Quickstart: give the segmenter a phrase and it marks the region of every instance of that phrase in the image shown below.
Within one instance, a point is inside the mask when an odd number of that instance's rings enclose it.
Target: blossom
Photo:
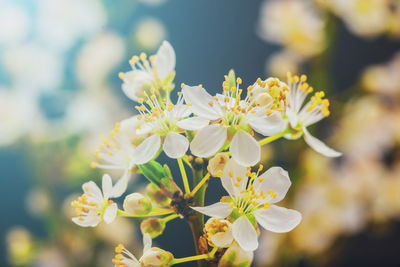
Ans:
[[[200,129],[208,124],[208,120],[197,119],[194,123],[192,119],[186,119],[191,113],[190,109],[183,103],[182,93],[178,93],[179,96],[176,105],[172,104],[167,96],[166,102],[158,100],[153,89],[150,96],[145,93],[146,101],[142,98],[138,99],[140,105],[136,106],[136,108],[139,112],[138,120],[144,122],[137,128],[137,134],[149,134],[152,139],[158,138],[159,139],[163,138],[163,150],[168,157],[173,158],[179,158],[184,156],[189,146],[189,142],[185,136],[181,134],[184,131],[181,129],[192,130]],[[149,143],[154,151],[160,149],[160,142]]]
[[[183,85],[182,92],[186,102],[197,117],[190,118],[194,121],[205,119],[212,122],[200,130],[191,142],[190,147],[192,153],[199,157],[208,157],[212,156],[225,146],[228,140],[229,151],[238,163],[247,166],[255,165],[260,160],[261,154],[260,146],[254,137],[252,136],[253,130],[264,135],[272,135],[281,131],[283,126],[281,122],[280,114],[275,111],[267,110],[268,106],[257,106],[249,92],[244,100],[240,100],[240,96],[243,90],[238,87],[241,83],[240,77],[237,80],[236,87],[229,88],[228,81],[228,76],[223,83],[223,94],[218,94],[213,97],[206,90],[200,86],[191,86]],[[248,92],[252,91],[253,86],[249,86]]]
[[[275,0],[273,1],[264,1],[260,9],[261,10],[258,31],[260,37],[267,41],[282,44],[290,51],[295,53],[303,57],[309,57],[321,53],[325,47],[324,40],[324,19],[320,16],[309,2],[304,0]]]
[[[288,101],[286,111],[286,115],[288,119],[289,125],[296,133],[284,135],[286,139],[297,139],[303,134],[306,143],[312,147],[316,151],[328,157],[336,157],[341,156],[341,153],[330,148],[309,133],[306,127],[315,123],[330,115],[329,114],[329,100],[323,98],[325,95],[323,91],[317,92],[312,96],[310,101],[303,105],[306,98],[313,90],[306,82],[307,78],[304,74],[301,77],[293,76],[288,72],[288,77],[289,95],[287,99]]]
[[[72,221],[80,226],[85,227],[95,227],[103,220],[109,225],[115,218],[117,214],[118,209],[117,204],[108,199],[114,197],[115,197],[115,191],[112,185],[111,177],[107,174],[104,174],[102,180],[102,190],[92,181],[83,184],[82,187],[84,194],[70,204],[75,207],[76,211],[77,217],[72,218]]]
[[[156,247],[152,247],[152,241],[150,235],[144,233],[143,238],[144,247],[142,256],[139,260],[121,244],[117,246],[115,250],[117,254],[113,260],[116,267],[138,267],[142,266],[147,267],[165,267],[169,266],[173,259],[173,255],[169,252]]]
[[[140,123],[137,115],[116,124],[115,128],[110,133],[109,138],[102,136],[103,141],[98,150],[95,150],[94,154],[98,159],[103,161],[103,163],[93,162],[91,166],[106,169],[123,170],[123,174],[115,186],[115,196],[117,197],[123,194],[126,189],[131,176],[131,169],[138,164],[143,164],[154,158],[158,151],[160,144],[160,140],[159,136],[152,136],[143,140],[143,137],[136,135],[136,129]]]
[[[221,179],[222,185],[229,194],[229,198],[222,198],[220,202],[204,207],[192,207],[193,209],[211,217],[220,218],[227,218],[234,221],[232,225],[232,233],[235,240],[245,251],[252,251],[258,248],[257,231],[257,222],[265,229],[273,232],[282,233],[290,231],[300,223],[302,217],[299,212],[274,205],[276,203],[282,200],[286,194],[291,184],[288,173],[280,167],[273,167],[266,171],[262,175],[258,175],[262,169],[261,165],[257,173],[252,172],[247,168],[237,163],[234,159],[230,159],[225,168]]]
[[[133,70],[128,72],[119,74],[120,78],[123,80],[122,89],[126,96],[134,101],[138,101],[138,98],[144,96],[145,89],[156,88],[157,90],[161,88],[164,89],[170,85],[171,79],[171,74],[173,79],[175,73],[174,69],[175,69],[176,60],[175,51],[169,42],[163,41],[156,54],[147,58],[146,53],[141,53],[140,56],[133,56],[129,62]]]

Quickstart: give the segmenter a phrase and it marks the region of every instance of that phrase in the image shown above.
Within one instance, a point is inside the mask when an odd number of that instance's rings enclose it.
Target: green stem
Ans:
[[[188,223],[191,229],[196,250],[196,254],[201,255],[201,251],[199,247],[199,238],[203,235],[204,221],[204,215],[200,213],[196,212],[191,215],[191,216],[187,218]],[[206,166],[207,162],[202,159],[198,158],[193,161],[193,183],[195,187],[201,183],[207,173]],[[195,195],[193,195],[193,206],[204,206],[204,202],[205,194],[207,186],[207,179],[203,182],[203,186],[200,186],[197,190]],[[206,267],[208,263],[202,260],[197,261],[199,267]]]
[[[263,139],[258,142],[260,145],[261,146],[262,146],[278,139],[282,137],[288,133],[289,133],[288,129],[285,129],[285,130],[275,135],[267,137]]]
[[[200,181],[192,191],[192,192],[189,194],[193,197],[200,188],[202,187],[205,182],[207,182],[210,177],[210,173],[207,173],[205,177]]]
[[[179,158],[177,159],[178,163],[182,178],[185,190],[185,193],[188,194],[190,193],[190,189],[187,177],[186,172],[184,167],[182,158]]]
[[[204,254],[193,256],[181,258],[176,258],[172,261],[171,265],[187,262],[192,261],[207,259],[213,259],[218,249],[218,247],[214,247],[212,251],[210,253],[206,254]]]
[[[209,258],[209,254],[201,254],[203,255],[199,255],[187,257],[182,258],[174,259],[171,264],[172,265],[180,263],[188,262],[193,261],[201,260]]]
[[[175,212],[169,209],[155,208],[156,210],[155,212],[153,208],[153,211],[147,214],[143,215],[136,215],[130,214],[122,210],[118,209],[117,214],[117,216],[127,217],[138,218],[154,217],[155,216],[167,215],[172,213]]]

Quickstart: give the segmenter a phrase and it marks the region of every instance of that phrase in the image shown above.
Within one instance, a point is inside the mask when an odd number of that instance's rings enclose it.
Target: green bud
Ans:
[[[143,253],[145,254],[140,258],[140,263],[142,267],[166,267],[170,266],[174,258],[174,256],[169,252],[162,249],[155,247],[153,247]]]
[[[169,206],[171,199],[164,195],[162,191],[161,191],[159,187],[152,183],[150,183],[146,188],[146,195],[155,203],[161,206]]]
[[[253,252],[251,251],[245,251],[235,242],[234,242],[223,255],[218,265],[218,267],[246,267],[250,266],[253,259]]]
[[[166,226],[166,224],[164,220],[159,218],[148,218],[150,219],[143,220],[140,226],[141,230],[143,234],[149,234],[152,239],[153,239],[162,234]]]
[[[124,211],[132,215],[145,215],[151,212],[152,208],[152,204],[151,201],[141,194],[139,193],[133,193],[127,196],[126,195],[123,205]]]

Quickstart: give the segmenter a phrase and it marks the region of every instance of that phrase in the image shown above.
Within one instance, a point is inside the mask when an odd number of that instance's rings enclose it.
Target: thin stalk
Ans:
[[[176,258],[172,261],[171,265],[181,263],[187,262],[200,260],[207,259],[213,259],[218,249],[218,247],[214,247],[210,253],[193,256],[181,258],[176,259]]]
[[[162,218],[162,220],[166,223],[174,219],[179,217],[181,215],[175,214],[171,214],[173,215],[170,215],[166,217]]]
[[[130,214],[122,210],[119,210],[118,208],[117,215],[117,216],[128,217],[137,218],[141,218],[158,216],[167,215],[172,213],[175,212],[169,209],[165,209],[157,208],[157,211],[153,211],[145,215],[136,215]]]
[[[190,194],[193,197],[196,193],[203,185],[206,181],[207,182],[210,177],[210,173],[207,173],[205,177],[197,184]]]
[[[282,137],[289,132],[288,131],[287,129],[275,135],[267,137],[263,139],[258,142],[260,146],[262,146],[266,144],[270,143]]]
[[[177,159],[178,163],[182,178],[185,190],[185,193],[188,194],[190,193],[190,189],[188,181],[186,172],[184,167],[182,158],[179,158]]]

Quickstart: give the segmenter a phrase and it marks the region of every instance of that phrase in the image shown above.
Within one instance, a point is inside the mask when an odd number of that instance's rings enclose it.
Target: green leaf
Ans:
[[[157,185],[159,187],[162,183],[163,178],[170,178],[170,174],[162,165],[157,162],[153,160],[144,164],[138,165],[144,176],[151,182]]]

